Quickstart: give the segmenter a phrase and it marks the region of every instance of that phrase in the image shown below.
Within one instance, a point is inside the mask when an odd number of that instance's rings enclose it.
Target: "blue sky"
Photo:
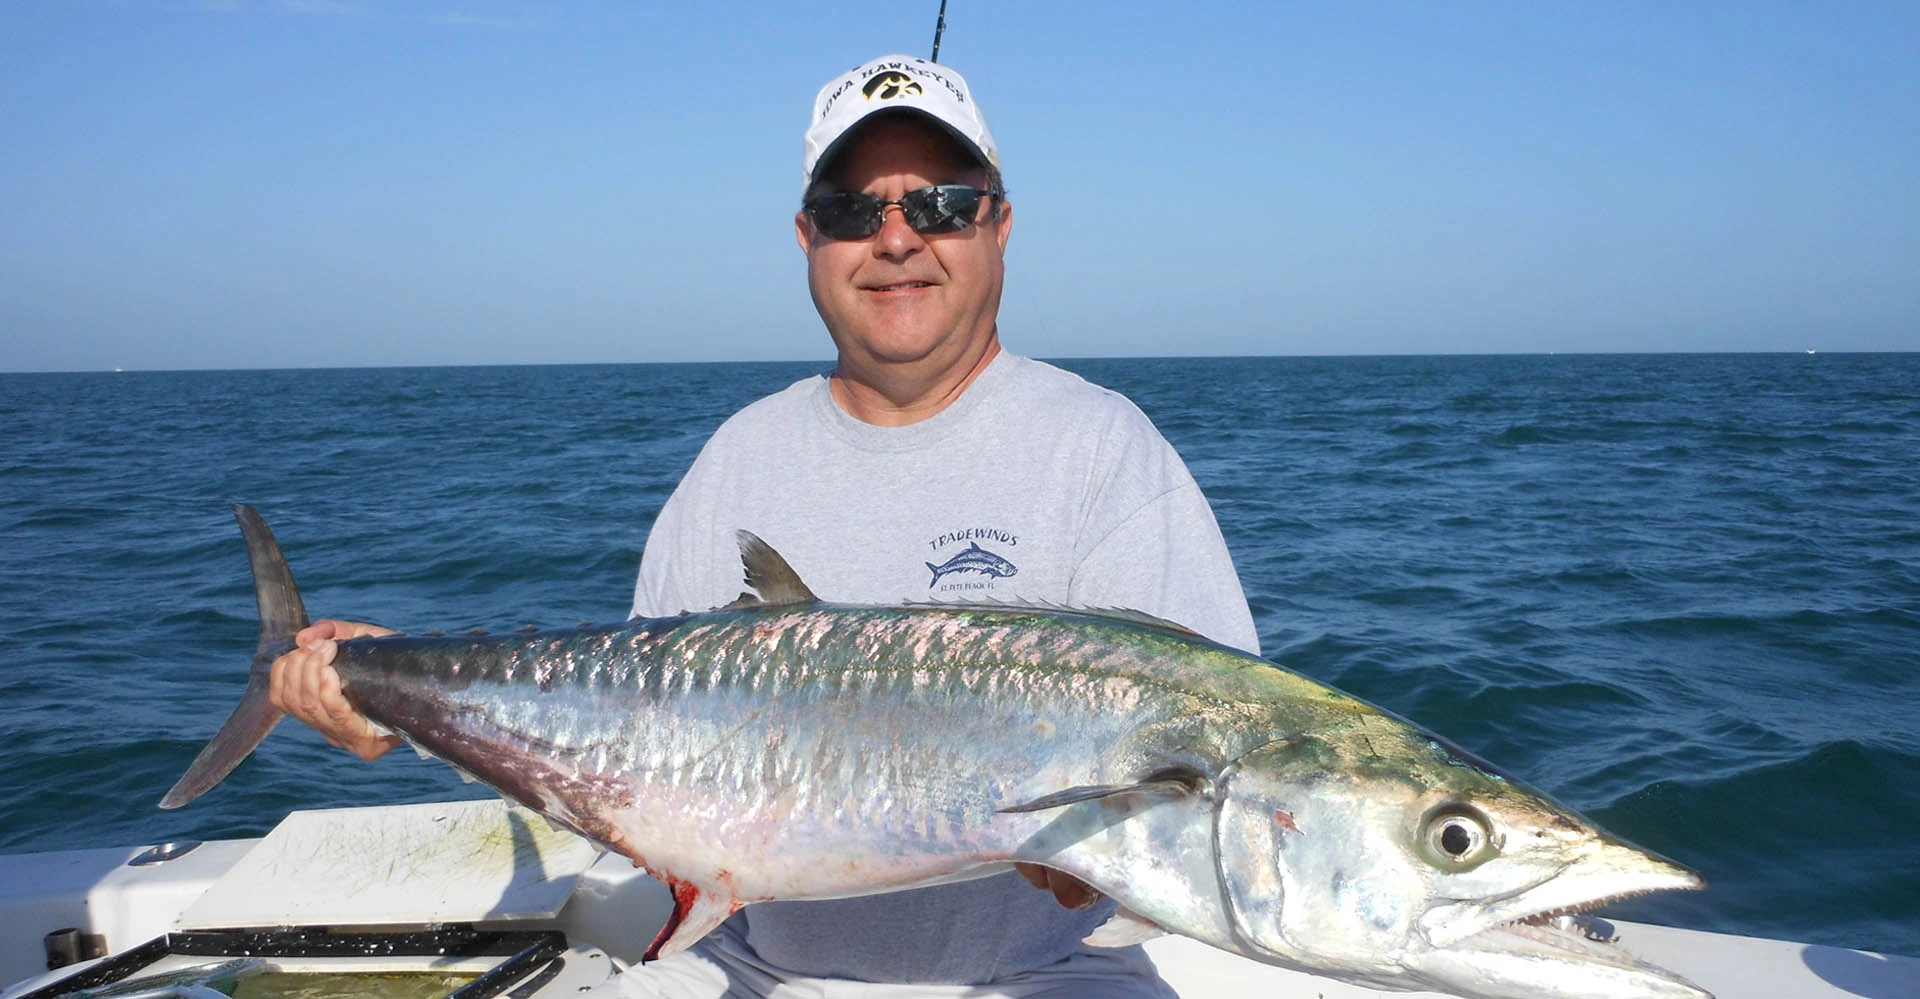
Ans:
[[[1916,350],[1920,332],[1920,4],[1894,3],[1079,4],[950,0],[942,60],[967,75],[1001,145],[1017,212],[1000,330],[1012,349],[1040,356],[1715,350]],[[826,358],[832,350],[808,300],[790,225],[800,186],[800,138],[815,90],[830,76],[880,53],[925,54],[938,3],[571,4],[507,0],[7,0],[0,4],[0,371]]]

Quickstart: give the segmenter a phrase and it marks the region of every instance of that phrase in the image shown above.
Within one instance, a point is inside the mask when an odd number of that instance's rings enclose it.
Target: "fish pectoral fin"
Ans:
[[[1206,778],[1197,772],[1183,767],[1159,771],[1135,783],[1077,786],[1048,794],[1030,801],[999,808],[999,813],[1020,813],[1045,810],[1083,802],[1123,795],[1148,795],[1157,797],[1174,798],[1198,793],[1206,786]]]
[[[1143,916],[1123,907],[1081,941],[1089,946],[1110,948],[1133,946],[1166,934],[1167,930]]]
[[[996,809],[1000,813],[1021,813],[1045,810],[1130,792],[1136,789],[1138,785],[1092,785],[1072,787],[1025,802]]]
[[[706,891],[691,883],[661,876],[673,893],[675,905],[673,912],[643,956],[643,961],[651,961],[673,956],[696,942],[722,923],[744,904],[732,897]]]
[[[747,585],[759,595],[761,601],[768,605],[777,605],[818,602],[818,598],[805,584],[782,556],[763,540],[748,531],[740,530],[734,533],[740,550]]]

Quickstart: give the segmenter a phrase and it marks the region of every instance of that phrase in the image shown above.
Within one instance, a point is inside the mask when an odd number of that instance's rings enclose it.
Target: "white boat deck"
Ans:
[[[14,999],[76,970],[45,971],[44,935],[67,926],[102,936],[109,953],[118,953],[173,931],[205,927],[313,925],[397,927],[469,922],[488,929],[560,929],[574,946],[565,974],[548,983],[537,995],[571,995],[618,964],[635,961],[671,905],[665,889],[617,856],[597,856],[576,837],[551,831],[542,819],[494,800],[294,813],[265,839],[214,841],[159,865],[128,866],[143,847],[0,856],[0,983],[13,982],[0,999]],[[1772,940],[1612,921],[1621,946],[1685,976],[1722,999],[1920,999],[1920,959]],[[1259,964],[1181,937],[1163,937],[1145,945],[1166,979],[1187,999],[1242,996],[1354,999],[1438,994],[1380,992]],[[421,958],[381,966],[477,968],[482,962]],[[275,962],[288,971],[352,964],[342,958]]]

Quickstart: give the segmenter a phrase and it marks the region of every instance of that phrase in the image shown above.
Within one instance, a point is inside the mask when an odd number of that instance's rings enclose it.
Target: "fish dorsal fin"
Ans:
[[[1064,608],[1069,612],[1088,616],[1099,617],[1141,625],[1192,637],[1201,637],[1198,632],[1180,623],[1145,612],[1121,608],[1104,609],[1080,609]]]
[[[745,575],[745,582],[758,596],[760,603],[771,606],[818,602],[818,598],[806,585],[780,554],[756,535],[744,530],[735,531]],[[728,607],[746,606],[747,594],[743,594]]]

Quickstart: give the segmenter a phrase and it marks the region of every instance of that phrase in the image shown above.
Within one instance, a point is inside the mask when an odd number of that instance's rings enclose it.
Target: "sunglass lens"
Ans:
[[[949,233],[963,229],[972,224],[978,210],[980,196],[974,188],[956,185],[941,185],[908,192],[901,200],[903,211],[910,225],[917,231],[924,234]]]
[[[837,240],[864,239],[879,230],[881,201],[875,196],[857,192],[839,192],[818,196],[808,203],[808,213],[814,224],[824,236]]]

